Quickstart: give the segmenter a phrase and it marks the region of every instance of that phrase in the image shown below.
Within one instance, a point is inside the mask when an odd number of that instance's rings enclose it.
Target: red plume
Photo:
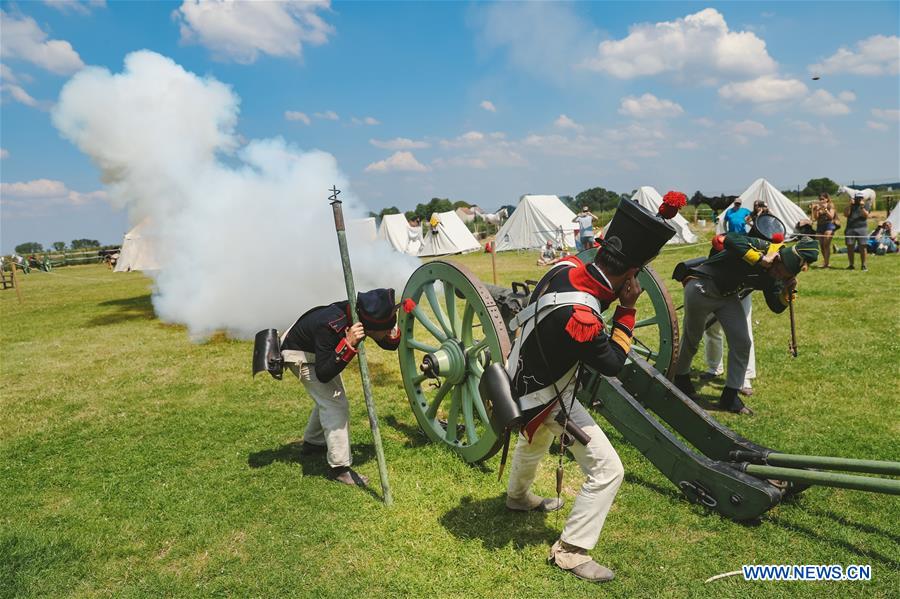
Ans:
[[[416,308],[416,303],[410,298],[405,298],[402,303],[401,306],[405,313],[409,314],[411,312]]]
[[[784,234],[779,232],[777,232],[772,234],[772,242],[777,243],[782,243],[784,240]]]
[[[687,196],[683,193],[676,191],[669,191],[663,196],[663,200],[658,210],[658,214],[666,219],[670,219],[677,215],[680,208],[686,205],[687,201]]]

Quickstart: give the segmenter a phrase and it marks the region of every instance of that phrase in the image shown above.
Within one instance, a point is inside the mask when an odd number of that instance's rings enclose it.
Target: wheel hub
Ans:
[[[445,377],[450,384],[456,384],[461,382],[466,375],[467,360],[464,347],[460,341],[453,339],[446,339],[437,351],[425,355],[419,370],[431,378]]]

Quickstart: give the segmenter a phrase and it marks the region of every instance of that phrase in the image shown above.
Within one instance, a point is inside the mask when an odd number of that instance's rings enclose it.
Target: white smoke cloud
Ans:
[[[155,241],[161,266],[155,277],[153,304],[162,321],[186,324],[193,338],[201,339],[219,330],[245,338],[266,327],[288,327],[306,309],[346,297],[327,189],[334,185],[343,190],[345,218],[362,217],[363,207],[347,188],[347,181],[332,155],[319,151],[305,152],[279,138],[254,140],[241,147],[236,130],[239,99],[227,84],[190,73],[168,58],[146,50],[127,55],[123,72],[115,75],[103,68],[89,67],[73,77],[64,87],[52,116],[55,126],[99,166],[112,203],[126,207],[133,224],[149,218],[148,234]],[[359,290],[391,285],[400,291],[417,261],[393,252],[384,244],[352,239],[350,251]]]

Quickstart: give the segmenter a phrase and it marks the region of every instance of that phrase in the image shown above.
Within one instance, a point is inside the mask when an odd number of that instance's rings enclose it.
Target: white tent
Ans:
[[[755,180],[740,196],[742,207],[752,211],[754,202],[758,200],[764,200],[768,205],[770,213],[780,219],[785,226],[788,235],[794,234],[796,222],[809,218],[803,210],[763,178]],[[724,211],[719,216],[717,222],[716,233],[725,233]]]
[[[574,232],[578,226],[572,222],[576,215],[555,195],[523,195],[516,208],[497,233],[496,238],[496,251],[542,248],[549,239],[556,246],[563,245],[570,247],[575,247],[575,237]]]
[[[409,226],[408,222],[403,214],[388,214],[383,216],[381,224],[378,232],[378,238],[383,239],[389,243],[396,251],[408,254],[414,256],[418,255],[422,246],[422,234],[421,227],[415,227]]]
[[[151,228],[149,219],[145,219],[125,235],[114,272],[121,272],[155,270],[159,270],[160,266],[157,258],[158,252],[153,241],[153,236],[147,234]]]
[[[435,256],[461,253],[480,250],[481,245],[454,211],[435,213],[431,215],[431,222],[436,223],[431,230],[425,233],[419,256]]]
[[[349,221],[347,229],[347,235],[359,241],[371,242],[377,240],[378,234],[375,219],[374,217],[366,217],[368,218],[354,219]]]
[[[688,244],[697,242],[697,236],[692,232],[686,219],[678,213],[674,218],[666,221],[676,229],[676,235],[666,243],[670,244]],[[648,186],[641,186],[631,199],[652,213],[656,214],[662,201],[662,197],[655,188]]]
[[[898,202],[891,211],[887,219],[892,225],[892,230],[895,234],[900,228],[900,202]]]

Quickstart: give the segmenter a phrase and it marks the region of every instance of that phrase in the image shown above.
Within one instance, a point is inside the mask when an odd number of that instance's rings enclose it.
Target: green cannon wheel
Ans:
[[[398,350],[401,371],[408,399],[421,428],[432,441],[443,444],[468,462],[478,462],[491,457],[500,448],[500,442],[490,427],[488,408],[481,399],[478,386],[484,368],[491,359],[502,362],[509,353],[511,346],[500,311],[486,288],[470,271],[461,265],[442,261],[433,261],[420,266],[411,276],[404,289],[403,300],[411,299],[416,305],[411,311],[400,310],[398,324],[402,333],[402,341]]]
[[[637,315],[632,346],[632,351],[645,359],[661,373],[671,379],[672,369],[678,357],[679,341],[679,329],[676,309],[664,282],[650,266],[646,266],[638,273],[638,280],[644,291],[637,303]],[[594,259],[597,249],[590,249],[578,254],[579,259],[586,262]],[[608,325],[614,311],[614,306],[602,315],[604,323]]]

